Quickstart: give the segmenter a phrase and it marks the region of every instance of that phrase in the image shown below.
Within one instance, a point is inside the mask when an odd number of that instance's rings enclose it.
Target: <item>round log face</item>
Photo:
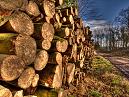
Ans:
[[[43,3],[43,5],[45,13],[47,16],[52,18],[54,16],[55,12],[55,6],[54,2],[48,0],[44,0]]]
[[[48,51],[43,50],[39,52],[36,57],[34,64],[35,69],[39,71],[43,69],[43,67],[44,69],[48,61],[48,56],[49,56],[47,52]]]
[[[55,88],[59,89],[62,85],[62,79],[63,81],[62,73],[63,75],[62,70],[62,65],[58,65],[56,68],[55,73],[53,80],[53,82],[52,87]]]
[[[36,3],[32,1],[29,1],[28,6],[26,8],[27,13],[36,17],[36,16],[40,15],[40,12],[38,7]]]
[[[0,97],[12,97],[12,94],[10,90],[0,85]]]
[[[58,41],[57,40],[56,47],[59,52],[65,52],[67,49],[68,45],[68,41],[66,40],[62,40],[64,41]]]
[[[51,41],[52,41],[52,40],[54,36],[54,32],[55,34],[53,25],[46,22],[45,22],[42,27],[42,36],[43,38],[48,40]]]
[[[70,81],[72,81],[74,77],[75,66],[76,65],[72,63],[68,63],[67,66],[67,82],[70,83],[72,82]]]
[[[25,65],[23,61],[19,58],[16,56],[12,55],[7,57],[4,59],[2,66],[1,64],[1,78],[2,76],[3,80],[8,81],[12,81],[18,78],[23,71],[25,67]]]
[[[25,70],[24,71],[21,75],[18,80],[18,86],[24,89],[26,89],[30,87],[32,83],[32,81],[35,75],[35,70],[31,67],[29,67]]]
[[[30,65],[33,61],[34,62],[36,55],[36,43],[34,39],[29,36],[19,35],[18,36],[16,39],[15,44],[15,49],[16,55],[22,59],[25,63],[26,65]]]
[[[0,5],[3,9],[10,10],[15,10],[16,8],[20,8],[22,5],[23,1],[21,0],[0,0]]]
[[[62,57],[61,53],[56,52],[56,60],[59,65],[63,64],[62,63]]]
[[[51,46],[51,42],[48,40],[43,40],[42,43],[42,48],[46,50],[49,50]]]
[[[28,35],[32,35],[34,31],[34,26],[32,21],[29,16],[22,12],[15,12],[12,17],[9,21],[10,24],[14,31],[16,31],[18,33]]]

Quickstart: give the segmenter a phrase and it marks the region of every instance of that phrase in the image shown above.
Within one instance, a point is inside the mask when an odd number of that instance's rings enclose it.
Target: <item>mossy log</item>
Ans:
[[[23,71],[25,67],[25,62],[24,64],[23,60],[20,60],[22,59],[14,55],[6,55],[0,54],[0,66],[1,76],[2,80],[7,81],[12,81],[16,79],[20,76]]]
[[[58,65],[56,64],[61,65],[62,63],[62,57],[61,53],[57,52],[53,52],[55,53],[51,53],[49,54],[49,58],[48,63],[53,64],[55,64]]]
[[[43,69],[44,67],[45,69],[45,67],[48,62],[49,56],[47,52],[48,51],[42,50],[39,52],[38,53],[34,62],[34,66],[35,70],[38,70],[39,71]]]
[[[60,52],[65,52],[67,49],[68,45],[68,41],[64,39],[57,36],[54,36],[54,38],[52,42],[51,51]]]

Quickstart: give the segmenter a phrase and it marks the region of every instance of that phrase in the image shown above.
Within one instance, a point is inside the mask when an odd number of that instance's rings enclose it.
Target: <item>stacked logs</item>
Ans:
[[[92,60],[94,47],[93,46],[93,41],[91,40],[92,34],[89,27],[84,27],[82,21],[78,16],[77,8],[75,6],[67,7],[61,7],[63,0],[4,0],[0,0],[0,72],[0,79],[1,83],[0,90],[0,97],[12,97],[13,94],[16,97],[23,97],[23,95],[29,95],[33,94],[38,95],[37,91],[39,86],[50,88],[59,89],[64,85],[69,84],[72,82],[78,83],[79,80],[81,80],[80,76],[84,75],[81,71],[90,66]],[[5,88],[5,87],[10,85],[17,88],[15,89],[11,89],[11,92],[9,87]],[[36,97],[34,96],[24,96],[27,97]]]

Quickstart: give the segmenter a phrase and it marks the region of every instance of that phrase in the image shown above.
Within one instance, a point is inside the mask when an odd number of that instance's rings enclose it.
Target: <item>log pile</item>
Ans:
[[[71,83],[78,84],[78,81],[85,75],[84,71],[89,67],[92,61],[94,48],[93,45],[93,41],[91,40],[92,34],[89,27],[84,27],[82,20],[78,16],[77,8],[75,6],[67,7],[61,7],[63,3],[63,0],[0,0],[0,72],[0,80],[1,84],[0,89],[0,97],[23,97],[23,95],[27,95],[24,97],[35,97],[34,94],[37,95],[38,87],[40,86],[48,88],[60,89],[62,86],[66,86]],[[13,86],[16,89],[12,89]],[[37,96],[38,97],[42,96]]]

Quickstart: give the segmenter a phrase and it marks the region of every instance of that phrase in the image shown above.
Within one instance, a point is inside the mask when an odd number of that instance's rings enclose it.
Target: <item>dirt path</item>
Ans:
[[[115,56],[112,56],[108,54],[102,53],[100,53],[98,54],[104,57],[110,61],[111,63],[115,65],[115,67],[117,67],[125,76],[126,77],[129,79],[129,59],[127,58]]]

